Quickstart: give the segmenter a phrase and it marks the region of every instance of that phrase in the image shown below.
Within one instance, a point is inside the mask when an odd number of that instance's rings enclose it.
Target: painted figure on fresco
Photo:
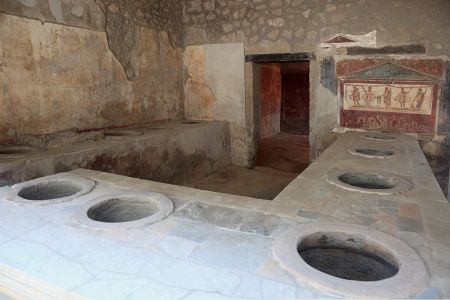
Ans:
[[[429,92],[434,90],[431,85],[424,85],[392,83],[379,84],[377,83],[357,82],[359,83],[345,83],[344,90],[344,101],[343,103],[344,109],[374,111],[398,113],[423,114],[431,115],[432,111],[433,92]]]
[[[364,92],[363,98],[364,98],[365,103],[366,107],[370,107],[372,102],[374,98],[374,93],[372,92],[372,88],[370,85],[367,90],[363,87],[362,88]]]
[[[360,102],[360,92],[358,87],[354,86],[352,91],[351,96],[350,96],[353,102],[355,107],[359,107],[360,105],[359,100]]]
[[[383,96],[383,100],[385,107],[385,108],[389,108],[391,104],[392,91],[390,87],[385,87],[384,93]]]
[[[378,95],[377,97],[376,95],[377,103],[377,108],[380,108],[381,104],[381,99],[382,97]]]
[[[411,88],[407,91],[406,92],[404,87],[401,87],[400,93],[397,95],[395,99],[399,102],[401,110],[402,109],[406,109],[406,104],[408,100],[407,99],[407,94],[413,89]]]
[[[424,93],[422,89],[423,88],[418,88],[417,94],[416,95],[411,104],[411,109],[416,110],[420,110],[424,100],[425,98],[426,90],[426,88]]]

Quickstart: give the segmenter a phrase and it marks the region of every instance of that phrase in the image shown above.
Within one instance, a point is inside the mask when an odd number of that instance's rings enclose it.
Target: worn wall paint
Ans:
[[[17,16],[21,16],[39,20],[43,22],[49,22],[95,30],[100,31],[104,31],[105,27],[105,18],[103,12],[94,0],[9,0],[7,1],[0,1],[0,12]]]
[[[279,63],[269,63],[265,64],[261,64],[260,70],[261,74],[261,94],[260,98],[261,104],[261,138],[265,138],[280,132],[280,123],[281,101],[281,69]]]
[[[50,0],[9,0],[0,2],[0,12],[39,20],[43,22],[49,22],[107,32],[108,44],[111,50],[122,65],[129,80],[136,80],[140,75],[141,64],[138,59],[138,55],[140,39],[138,37],[138,27],[146,27],[161,32],[166,32],[173,47],[180,47],[182,43],[182,7],[180,1],[175,0]]]
[[[311,158],[317,157],[335,138],[330,132],[334,127],[339,126],[338,121],[339,112],[337,96],[320,84],[320,62],[326,57],[345,55],[345,49],[320,49],[320,43],[326,41],[337,33],[362,34],[377,30],[377,47],[394,45],[413,44],[423,45],[426,50],[426,55],[447,55],[450,51],[450,19],[447,14],[450,9],[450,2],[446,0],[398,0],[394,1],[346,0],[313,1],[297,0],[269,0],[247,1],[223,0],[184,0],[184,40],[186,45],[213,43],[245,42],[245,54],[303,52],[315,52],[316,60],[311,62],[310,69],[310,126]]]
[[[446,72],[444,83],[442,87],[442,100],[440,105],[439,128],[439,134],[447,135],[448,139],[447,143],[450,145],[450,61],[447,61]]]
[[[440,92],[439,82],[444,79],[444,61],[436,59],[367,59],[365,60],[342,60],[337,63],[337,73],[340,79],[340,89],[341,105],[340,122],[342,127],[363,128],[373,130],[384,130],[421,133],[436,133],[436,115],[438,107],[438,96]]]
[[[195,119],[205,119],[224,120],[230,122],[231,150],[232,159],[234,164],[245,166],[248,165],[248,145],[246,123],[245,92],[244,51],[243,44],[223,44],[221,45],[211,44],[202,46],[186,47],[184,58],[185,78],[185,114],[186,118]]]
[[[140,41],[138,37],[138,26],[145,27],[161,32],[165,32],[168,36],[170,42],[173,47],[179,47],[182,43],[182,7],[180,1],[176,0],[95,0],[104,11],[106,19],[106,25],[105,30],[107,34],[109,47],[122,65],[129,80],[135,80],[139,77],[141,72],[145,72],[138,58],[138,51]]]
[[[36,20],[0,14],[0,67],[1,93],[0,106],[7,117],[0,119],[0,139],[4,140],[18,135],[27,134],[41,135],[71,129],[84,129],[108,127],[116,127],[148,122],[155,120],[181,117],[183,104],[182,69],[182,49],[171,47],[167,34],[143,27],[138,28],[139,47],[136,55],[143,70],[138,80],[132,82],[128,81],[121,66],[109,49],[105,33],[84,29],[48,23],[43,24]]]
[[[216,100],[211,88],[207,85],[205,77],[205,49],[201,46],[194,46],[190,47],[187,47],[184,53],[184,59],[185,81],[184,89],[185,95],[185,116],[190,119],[193,118],[204,119],[213,118],[214,114],[213,110]]]

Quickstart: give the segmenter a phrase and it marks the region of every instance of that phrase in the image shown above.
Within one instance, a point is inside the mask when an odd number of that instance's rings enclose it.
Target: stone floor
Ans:
[[[285,132],[281,132],[277,134],[260,140],[257,156],[256,167],[251,169],[231,165],[223,169],[204,177],[196,178],[190,180],[180,185],[206,190],[229,194],[238,195],[268,200],[272,200],[301,172],[309,165],[309,136],[294,134]]]
[[[281,132],[275,135],[259,140],[256,165],[268,167],[275,169],[299,174],[301,172],[309,165],[309,136],[305,135],[299,135],[285,132]]]
[[[298,175],[295,173],[281,171],[266,167],[257,167],[253,169],[249,169],[242,167],[231,165],[221,170],[202,178],[195,178],[181,185],[205,190],[223,193],[263,199],[268,200],[272,200]]]
[[[386,233],[405,242],[420,255],[428,270],[430,279],[424,290],[409,296],[413,298],[450,298],[450,235],[450,209],[416,141],[408,136],[401,136],[397,142],[389,144],[366,140],[361,134],[348,133],[342,136],[313,163],[297,177],[272,201],[219,193],[82,169],[75,170],[70,173],[95,180],[97,186],[91,193],[69,202],[49,205],[18,205],[4,200],[0,200],[0,285],[4,266],[42,281],[43,289],[57,287],[74,297],[78,295],[91,299],[247,299],[338,298],[342,295],[316,288],[296,278],[281,268],[273,258],[272,242],[285,230],[299,224],[313,222],[320,224],[331,221],[347,224],[357,224]],[[76,222],[75,216],[84,206],[105,193],[117,193],[126,190],[149,191],[163,193],[173,201],[175,210],[167,219],[153,224],[134,229],[105,231],[89,229]],[[410,180],[414,186],[412,190],[397,195],[378,195],[349,191],[330,184],[324,179],[331,168],[389,171]],[[396,151],[395,159],[372,159],[351,155],[347,149],[354,147],[388,147]],[[4,186],[0,191],[7,192],[9,188]]]

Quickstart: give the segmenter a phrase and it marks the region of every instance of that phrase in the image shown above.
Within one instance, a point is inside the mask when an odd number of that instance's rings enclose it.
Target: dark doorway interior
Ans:
[[[261,75],[260,90],[261,111],[260,126],[261,130],[256,163],[257,167],[263,167],[284,172],[288,176],[293,176],[303,171],[309,164],[309,61],[295,62],[265,63],[260,64]]]
[[[309,62],[299,62],[295,63],[285,63],[281,64],[281,118],[280,131],[304,135],[309,135]]]

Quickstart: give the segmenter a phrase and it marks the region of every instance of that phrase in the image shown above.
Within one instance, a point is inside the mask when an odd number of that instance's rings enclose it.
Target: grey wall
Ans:
[[[320,83],[323,78],[320,67],[324,58],[344,59],[347,53],[345,49],[320,49],[320,43],[339,33],[364,34],[377,30],[377,47],[411,44],[422,45],[425,51],[420,57],[430,57],[443,56],[447,61],[450,50],[450,0],[402,0],[382,1],[360,0],[258,0],[250,1],[228,0],[185,0],[183,5],[184,41],[185,45],[194,45],[214,43],[229,43],[244,42],[246,54],[304,52],[314,52],[317,58],[310,63],[310,128],[311,158],[317,157],[336,138],[329,132],[335,127],[339,126],[339,105],[335,89],[328,89]],[[372,54],[365,56],[352,55],[353,59],[380,55]],[[389,56],[391,52],[387,51],[382,55]],[[254,80],[252,76],[246,80]],[[406,54],[400,51],[399,55]]]
[[[184,34],[185,44],[195,44],[246,41],[246,53],[269,52],[294,52],[315,51],[319,43],[324,41],[336,33],[363,34],[377,29],[378,46],[418,43],[426,46],[428,55],[447,55],[450,51],[449,37],[450,33],[450,2],[446,0],[401,0],[383,1],[361,0],[334,0],[330,1],[314,0],[258,0],[250,1],[228,0],[184,0]]]

